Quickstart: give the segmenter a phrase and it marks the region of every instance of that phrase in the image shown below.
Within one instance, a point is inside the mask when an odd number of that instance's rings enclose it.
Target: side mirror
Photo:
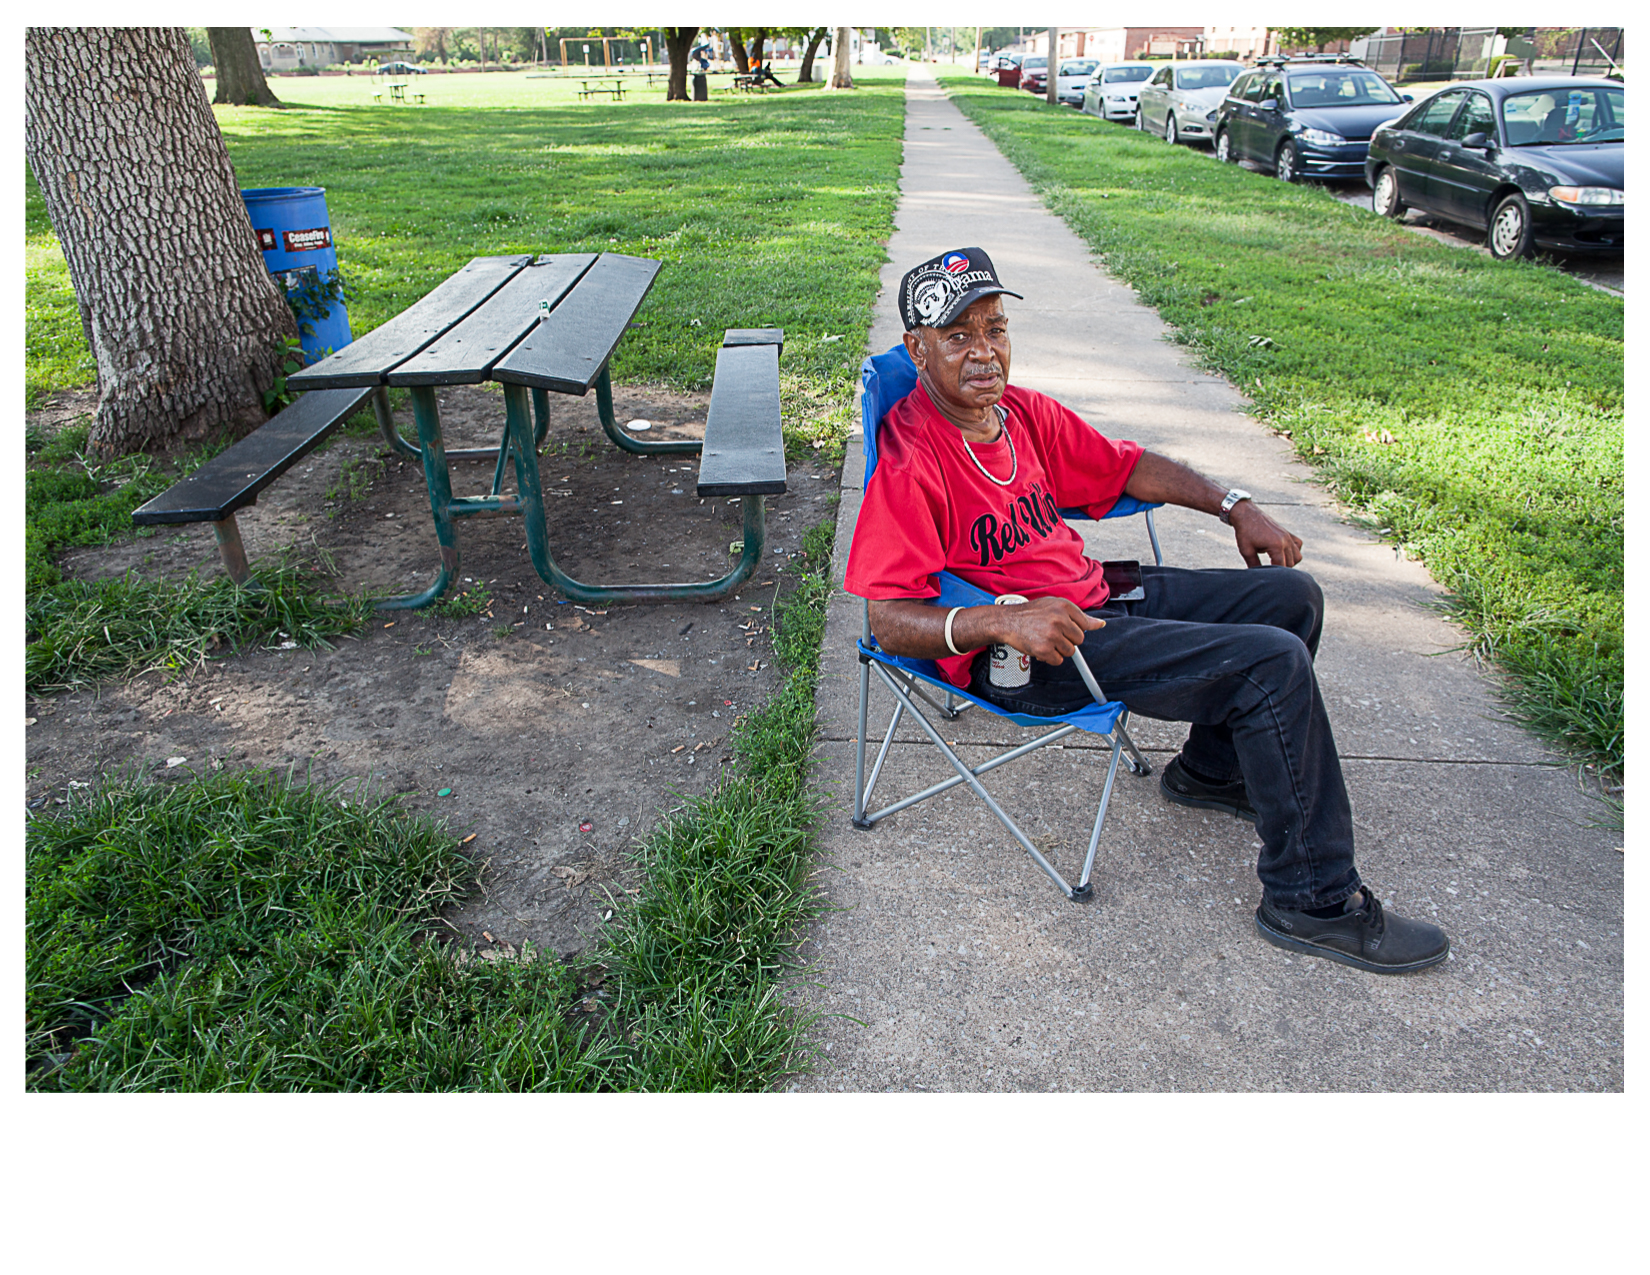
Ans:
[[[1413,94],[1407,93],[1400,94],[1402,101],[1408,103],[1412,103],[1415,99]]]
[[[1483,131],[1476,131],[1463,138],[1461,144],[1463,149],[1483,150],[1487,151],[1493,148],[1493,144],[1488,134]]]
[[[1279,109],[1279,104],[1276,99],[1271,98],[1267,98],[1262,100],[1259,104],[1260,109],[1275,111]]]

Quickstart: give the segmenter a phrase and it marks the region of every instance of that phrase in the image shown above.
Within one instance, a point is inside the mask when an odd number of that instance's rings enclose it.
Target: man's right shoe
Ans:
[[[1160,778],[1160,791],[1166,799],[1185,806],[1219,810],[1254,823],[1258,823],[1258,815],[1248,800],[1244,783],[1241,779],[1223,784],[1211,784],[1193,777],[1183,766],[1178,755],[1167,764]]]
[[[1342,914],[1325,920],[1304,912],[1274,908],[1264,901],[1256,912],[1256,928],[1263,939],[1283,949],[1323,957],[1371,972],[1390,974],[1411,972],[1442,962],[1449,956],[1450,942],[1440,927],[1388,913],[1366,887],[1346,900]]]

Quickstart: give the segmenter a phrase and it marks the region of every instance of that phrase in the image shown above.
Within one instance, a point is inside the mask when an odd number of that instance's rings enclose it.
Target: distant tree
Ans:
[[[797,38],[806,42],[798,77],[798,82],[810,82],[813,77],[813,65],[818,50],[828,32],[828,28],[823,26],[810,29],[796,28],[801,34]]]
[[[449,44],[455,28],[449,27],[414,27],[415,52],[421,57],[433,57],[444,65],[448,62]]]
[[[229,28],[209,27],[206,31],[211,49],[216,78],[215,104],[258,106],[280,105],[265,78],[251,29],[236,27]]]
[[[1321,52],[1325,45],[1341,41],[1351,42],[1374,33],[1381,28],[1304,28],[1276,27],[1271,29],[1277,39],[1279,50],[1296,49],[1308,47]]]
[[[166,449],[228,433],[241,435],[266,420],[263,392],[271,388],[282,358],[281,340],[298,336],[295,318],[264,264],[233,168],[182,27],[95,28],[35,27],[25,30],[25,152],[67,263],[88,346],[96,361],[100,397],[89,440],[103,454]]]
[[[670,69],[667,85],[667,101],[689,101],[687,82],[690,52],[693,47],[699,31],[699,27],[663,27]]]

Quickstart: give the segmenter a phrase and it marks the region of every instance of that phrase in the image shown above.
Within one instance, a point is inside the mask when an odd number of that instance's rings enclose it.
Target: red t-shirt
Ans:
[[[1137,443],[1107,439],[1059,402],[1038,393],[1010,386],[1002,398],[1009,441],[970,445],[979,465],[970,459],[959,429],[939,414],[921,385],[890,410],[878,433],[878,463],[864,495],[849,555],[845,584],[847,591],[871,600],[920,599],[939,595],[935,572],[948,571],[996,595],[1061,596],[1083,609],[1099,606],[1109,596],[1099,563],[1085,556],[1083,539],[1059,517],[1058,507],[1081,507],[1097,518],[1115,505],[1143,449]],[[944,675],[953,685],[966,686],[974,651],[938,661]],[[979,466],[998,479],[1014,478],[1006,487],[988,480]]]

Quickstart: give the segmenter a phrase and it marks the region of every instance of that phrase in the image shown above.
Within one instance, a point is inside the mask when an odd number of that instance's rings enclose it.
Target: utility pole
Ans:
[[[1046,92],[1046,102],[1053,107],[1058,104],[1059,29],[1051,26],[1048,30],[1048,46]]]

